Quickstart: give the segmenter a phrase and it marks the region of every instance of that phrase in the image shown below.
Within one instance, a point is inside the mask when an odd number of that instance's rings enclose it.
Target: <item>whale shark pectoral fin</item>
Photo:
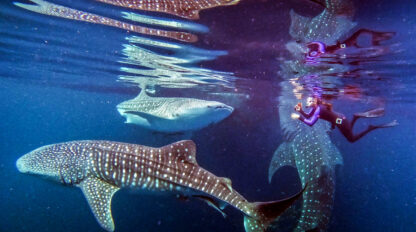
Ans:
[[[40,0],[29,0],[34,3],[36,4],[28,4],[16,2],[13,2],[13,4],[17,6],[25,9],[31,11],[39,13],[43,13],[47,7],[45,6],[50,3],[48,3],[44,1]]]
[[[95,177],[89,177],[84,180],[78,185],[81,189],[84,194],[91,209],[95,217],[98,222],[105,230],[110,231],[114,231],[115,228],[111,212],[111,199],[115,192],[119,190],[119,188],[103,181]]]
[[[285,166],[289,166],[296,167],[292,145],[292,142],[283,142],[278,148],[275,152],[269,167],[269,183],[270,183],[275,172],[281,167]]]
[[[223,211],[226,206],[226,204],[225,202],[221,202],[214,199],[210,197],[203,195],[193,195],[191,196],[199,199],[205,202],[210,206],[214,208],[216,210],[221,213],[224,218],[227,216],[224,211]]]

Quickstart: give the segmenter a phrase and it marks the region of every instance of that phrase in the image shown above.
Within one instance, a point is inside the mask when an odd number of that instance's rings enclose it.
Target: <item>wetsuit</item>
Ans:
[[[370,125],[367,129],[360,133],[356,135],[353,134],[352,129],[356,121],[359,117],[354,115],[353,119],[350,123],[344,115],[333,111],[328,109],[326,105],[319,104],[313,108],[309,113],[305,113],[301,108],[300,111],[301,115],[298,119],[310,126],[312,126],[316,123],[319,118],[330,122],[332,126],[331,129],[338,127],[342,134],[346,137],[349,142],[354,142],[356,141],[371,131],[378,128],[377,126],[372,126]]]

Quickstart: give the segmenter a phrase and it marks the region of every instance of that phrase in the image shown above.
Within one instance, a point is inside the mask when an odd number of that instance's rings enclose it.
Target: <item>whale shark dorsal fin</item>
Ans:
[[[111,209],[111,202],[113,194],[120,189],[95,177],[89,177],[79,183],[78,187],[80,187],[85,196],[90,207],[95,217],[98,222],[105,230],[110,231],[114,231],[115,228],[112,216]]]
[[[269,167],[269,183],[270,183],[275,172],[281,167],[285,166],[289,166],[296,167],[295,161],[294,158],[294,154],[292,144],[292,142],[283,142],[278,148],[275,152]]]
[[[232,186],[232,182],[231,179],[224,177],[222,178],[224,186],[228,188],[227,189],[231,192],[233,192]]]
[[[136,99],[140,99],[149,98],[149,97],[146,92],[146,88],[144,87],[145,88],[141,88],[141,90],[138,96],[134,98]]]
[[[195,143],[191,140],[183,140],[165,146],[161,148],[163,152],[168,159],[172,159],[176,161],[177,162],[186,163],[194,165],[198,165],[197,161],[196,160],[196,147]]]

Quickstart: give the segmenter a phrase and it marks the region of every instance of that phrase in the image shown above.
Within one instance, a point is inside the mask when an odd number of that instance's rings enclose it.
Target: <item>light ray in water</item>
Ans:
[[[168,20],[161,18],[143,15],[131,12],[122,12],[123,18],[133,21],[146,24],[159,26],[175,28],[179,29],[192,31],[195,32],[205,33],[209,32],[209,28],[200,24],[195,23],[170,19]]]
[[[165,13],[189,19],[199,19],[199,11],[207,9],[221,6],[225,6],[237,4],[240,0],[96,0],[98,1],[119,6],[133,9],[137,9],[147,11],[151,11]]]
[[[193,42],[197,41],[197,36],[190,33],[185,32],[169,31],[144,27],[123,22],[95,14],[90,13],[51,3],[41,0],[30,0],[38,5],[25,4],[16,2],[13,3],[17,6],[25,9],[31,11],[43,14],[48,15],[75,20],[104,25],[124,29],[130,31],[148,35],[163,37],[169,38],[185,42]]]

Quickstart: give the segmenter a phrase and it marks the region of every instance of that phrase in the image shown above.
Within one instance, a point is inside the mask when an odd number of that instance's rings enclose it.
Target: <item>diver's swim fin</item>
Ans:
[[[377,108],[366,112],[360,113],[356,113],[353,115],[357,117],[372,118],[379,117],[383,116],[385,112],[384,108]]]
[[[393,127],[398,125],[400,124],[396,121],[398,120],[396,120],[392,121],[392,122],[380,125],[373,126],[373,127],[378,128],[384,128]]]

